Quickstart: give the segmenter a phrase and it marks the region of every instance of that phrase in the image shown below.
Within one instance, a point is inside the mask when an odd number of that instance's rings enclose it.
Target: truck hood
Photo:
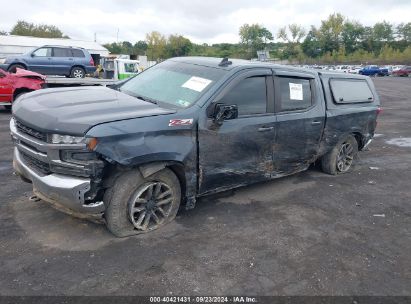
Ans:
[[[19,121],[30,127],[46,133],[53,133],[77,135],[83,135],[93,126],[103,123],[121,120],[135,118],[168,114],[175,113],[175,110],[166,109],[159,106],[111,89],[103,87],[73,87],[71,88],[45,89],[29,93],[18,99],[13,106],[13,116]]]

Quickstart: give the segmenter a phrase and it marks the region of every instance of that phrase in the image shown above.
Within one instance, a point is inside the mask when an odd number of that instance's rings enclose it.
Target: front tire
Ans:
[[[73,67],[70,73],[70,77],[73,78],[84,78],[85,76],[85,70],[83,68],[79,67]]]
[[[169,169],[166,168],[157,172],[146,178],[144,178],[138,170],[128,171],[119,176],[112,187],[106,190],[104,201],[106,205],[105,219],[107,227],[112,233],[118,237],[123,237],[148,232],[159,228],[172,221],[175,217],[179,208],[181,199],[181,190],[179,181],[175,174]]]
[[[342,174],[349,172],[352,168],[352,165],[355,157],[358,152],[358,144],[354,136],[349,135],[338,143],[333,149],[323,156],[321,160],[322,170],[326,173],[333,175]]]

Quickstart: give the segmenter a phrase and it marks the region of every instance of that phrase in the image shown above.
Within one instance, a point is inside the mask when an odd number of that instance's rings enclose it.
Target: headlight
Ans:
[[[95,138],[89,138],[72,136],[68,135],[52,134],[51,137],[51,143],[56,144],[74,144],[85,143],[90,151],[93,151],[97,145],[99,141]]]
[[[85,143],[86,141],[87,140],[83,137],[79,137],[67,135],[53,134],[52,134],[51,138],[51,142],[54,144],[72,144]]]

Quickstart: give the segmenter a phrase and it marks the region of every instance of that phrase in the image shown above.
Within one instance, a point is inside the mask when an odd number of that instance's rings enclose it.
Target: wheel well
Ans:
[[[73,65],[70,71],[70,72],[75,68],[82,68],[86,73],[86,70],[84,66],[80,65],[74,65],[74,67]]]
[[[8,68],[8,71],[12,66],[16,65],[20,65],[24,67],[26,69],[27,69],[27,65],[23,63],[17,62],[10,64]]]
[[[23,93],[27,93],[33,91],[33,90],[26,88],[18,88],[14,91],[13,96],[13,102],[19,94]]]
[[[358,146],[358,150],[362,150],[361,149],[363,145],[363,136],[362,134],[358,132],[355,132],[351,135],[353,135],[357,142]]]
[[[146,165],[141,165],[129,167],[128,166],[116,165],[108,164],[105,177],[104,188],[111,187],[114,183],[117,178],[121,173],[129,170],[138,169],[144,176],[146,172],[150,175],[163,169],[166,168],[170,169],[177,177],[180,183],[181,191],[183,199],[186,195],[186,184],[185,169],[183,163],[171,162],[153,162],[155,163],[150,163]],[[141,168],[145,166],[145,169]],[[149,170],[152,168],[154,170]]]
[[[167,166],[166,167],[173,171],[173,172],[177,177],[180,183],[181,190],[182,196],[184,199],[186,196],[186,183],[185,170],[184,165],[179,163],[175,163]]]

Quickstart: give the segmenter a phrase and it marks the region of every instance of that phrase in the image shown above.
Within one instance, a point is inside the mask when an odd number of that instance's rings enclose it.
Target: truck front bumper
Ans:
[[[98,202],[90,204],[85,204],[85,193],[89,191],[91,186],[91,181],[87,178],[74,177],[58,174],[41,175],[25,164],[20,152],[16,146],[14,150],[13,164],[14,170],[25,179],[31,181],[33,185],[33,193],[41,199],[54,205],[58,208],[68,213],[94,216],[101,215],[104,210],[104,202]]]

